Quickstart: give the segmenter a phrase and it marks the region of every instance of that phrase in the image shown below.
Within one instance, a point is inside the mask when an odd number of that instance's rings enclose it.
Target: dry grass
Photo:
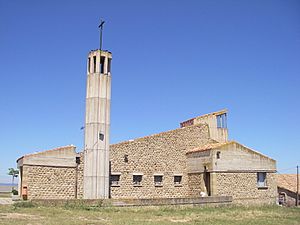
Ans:
[[[134,224],[138,225],[147,224],[159,224],[163,225],[174,224],[207,224],[222,225],[226,224],[235,225],[249,224],[258,225],[262,224],[279,225],[300,224],[300,208],[285,208],[276,206],[258,207],[237,207],[232,206],[212,208],[213,207],[192,207],[184,206],[156,207],[140,207],[124,208],[110,207],[106,208],[96,207],[91,208],[71,207],[67,205],[64,207],[48,207],[36,206],[29,203],[17,206],[0,206],[0,224],[24,224],[38,225],[57,224],[62,225],[75,224],[112,224],[116,225],[123,224]]]

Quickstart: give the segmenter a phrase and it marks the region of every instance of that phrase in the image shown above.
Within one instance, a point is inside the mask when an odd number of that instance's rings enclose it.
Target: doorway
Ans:
[[[204,176],[203,174],[204,178],[204,183],[207,191],[207,195],[210,196],[211,196],[210,180],[210,174],[207,170],[205,166],[204,172]]]

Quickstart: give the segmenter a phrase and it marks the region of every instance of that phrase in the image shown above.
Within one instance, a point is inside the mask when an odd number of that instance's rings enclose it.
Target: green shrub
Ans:
[[[14,189],[12,191],[13,196],[14,195],[18,195],[18,191]]]

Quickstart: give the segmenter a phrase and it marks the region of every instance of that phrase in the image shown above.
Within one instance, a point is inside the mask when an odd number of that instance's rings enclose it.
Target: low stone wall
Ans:
[[[127,199],[121,200],[123,199],[115,200],[114,200],[110,203],[114,206],[149,206],[170,205],[199,205],[218,204],[216,205],[225,204],[229,204],[233,201],[231,196],[210,196],[208,197],[188,198],[171,198],[151,199]]]
[[[116,199],[94,200],[63,200],[59,199],[45,200],[39,200],[35,199],[30,201],[38,205],[45,206],[59,206],[82,207],[106,207],[115,206],[119,207],[136,206],[148,206],[171,205],[214,205],[229,204],[233,201],[231,196],[218,196],[216,197],[211,197],[189,198],[172,198],[150,199]]]

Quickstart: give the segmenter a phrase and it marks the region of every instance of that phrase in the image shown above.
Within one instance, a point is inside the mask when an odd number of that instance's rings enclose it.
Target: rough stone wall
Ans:
[[[28,199],[73,199],[75,196],[75,168],[52,167],[46,166],[36,166],[23,165],[23,186],[27,186]]]
[[[244,173],[216,173],[216,184],[217,196],[233,196],[233,202],[237,203],[250,204],[275,204],[277,195],[277,185],[276,180],[275,173],[267,173],[266,181],[267,183],[267,188],[259,188],[257,185],[257,172],[246,172],[248,173],[242,172]]]
[[[190,196],[189,181],[187,172],[186,157],[186,151],[204,144],[215,142],[209,138],[208,126],[204,124],[199,124],[192,126],[178,129],[134,140],[112,145],[110,147],[111,172],[117,172],[121,173],[120,178],[120,182],[118,187],[111,187],[111,198],[169,198]],[[133,186],[133,173],[143,173],[142,186]],[[163,185],[158,187],[154,185],[154,173],[163,173]],[[182,181],[181,185],[174,185],[174,174],[182,174]],[[128,157],[128,162],[125,162],[124,157],[126,154]]]
[[[83,197],[83,177],[84,161],[84,157],[83,159],[84,155],[82,151],[80,154],[79,152],[80,160],[80,164],[78,165],[77,180],[77,197],[78,199],[82,199]]]
[[[200,197],[200,192],[201,192],[207,193],[205,186],[203,177],[203,173],[192,173],[194,174],[189,174],[188,176],[189,194],[192,197]]]

